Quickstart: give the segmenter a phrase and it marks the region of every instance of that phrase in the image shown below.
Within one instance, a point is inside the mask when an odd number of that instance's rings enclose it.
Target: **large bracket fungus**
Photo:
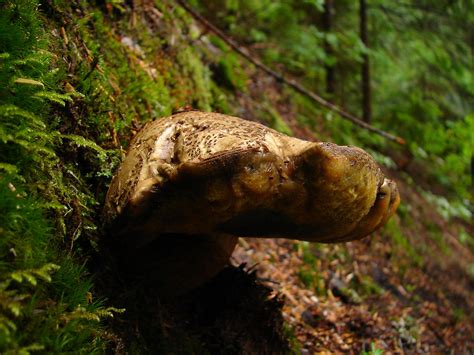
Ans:
[[[226,265],[239,237],[264,237],[285,238],[326,243],[345,242],[362,238],[382,226],[395,211],[399,203],[399,194],[395,183],[385,178],[374,160],[362,149],[326,143],[306,141],[284,135],[257,123],[221,114],[187,111],[146,124],[132,141],[126,157],[112,181],[106,198],[105,217],[112,243],[118,251],[121,261],[127,269],[134,269],[146,279],[152,280],[164,294],[177,294],[193,288],[211,278]]]

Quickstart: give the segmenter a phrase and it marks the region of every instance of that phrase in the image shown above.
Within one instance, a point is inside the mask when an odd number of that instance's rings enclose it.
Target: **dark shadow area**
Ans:
[[[234,354],[253,353],[264,354],[289,352],[290,348],[284,326],[282,312],[283,300],[268,287],[258,282],[255,271],[249,272],[245,270],[245,263],[238,267],[227,266],[207,283],[184,294],[177,296],[163,289],[164,284],[173,278],[174,274],[171,270],[167,280],[160,271],[160,257],[166,260],[166,253],[178,255],[173,248],[181,248],[185,256],[187,247],[192,248],[193,243],[183,244],[178,238],[174,246],[172,242],[164,250],[161,242],[159,246],[153,243],[141,249],[130,249],[128,256],[125,250],[105,249],[102,265],[97,267],[102,270],[95,273],[99,279],[95,282],[99,287],[99,293],[116,307],[125,308],[125,312],[109,322],[117,339],[112,339],[111,353],[132,353],[136,352],[151,354],[188,353]],[[166,268],[170,265],[167,259]],[[144,266],[140,272],[140,265]],[[197,271],[190,269],[190,273]]]

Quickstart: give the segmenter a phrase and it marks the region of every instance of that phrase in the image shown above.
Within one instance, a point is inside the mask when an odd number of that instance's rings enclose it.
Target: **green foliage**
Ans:
[[[88,206],[94,205],[95,198],[88,194],[76,169],[58,155],[58,150],[63,149],[63,140],[68,140],[85,151],[94,152],[100,162],[107,161],[107,152],[95,143],[79,135],[63,133],[59,131],[58,119],[53,112],[54,107],[65,108],[81,95],[73,92],[62,93],[58,88],[63,76],[62,70],[52,67],[54,55],[48,51],[48,44],[38,12],[38,2],[30,0],[0,2],[0,83],[0,156],[0,352],[27,354],[36,351],[59,353],[71,351],[96,352],[103,349],[105,342],[97,321],[109,317],[115,309],[100,306],[97,302],[89,304],[86,297],[90,292],[92,284],[85,275],[82,263],[63,252],[65,241],[71,236],[73,240],[78,238],[67,230],[65,220],[75,204],[81,206],[78,210],[82,218],[79,226],[69,226],[77,231],[95,227],[90,218],[91,211]],[[67,315],[74,314],[69,309],[83,309],[84,318],[68,321]],[[58,282],[57,275],[76,292],[67,292]]]
[[[11,273],[9,277],[10,279],[19,283],[27,282],[32,286],[36,286],[38,282],[38,279],[42,279],[42,280],[47,282],[51,282],[51,273],[52,273],[60,268],[59,266],[51,263],[43,265],[41,268],[35,269],[17,270]]]
[[[267,125],[272,128],[282,133],[289,135],[294,135],[291,129],[284,120],[275,108],[274,108],[268,103],[266,102],[261,105],[262,109],[262,117],[267,121]]]
[[[89,149],[93,151],[97,154],[98,158],[102,163],[106,162],[107,156],[107,151],[102,148],[94,142],[85,138],[86,137],[75,135],[62,135],[61,138],[69,140],[75,144],[79,147],[89,148]]]
[[[359,275],[351,280],[351,285],[357,292],[362,297],[374,295],[379,295],[383,293],[383,289],[373,280],[373,278],[368,275]]]
[[[48,261],[48,254],[45,250],[48,240],[49,234],[51,230],[48,222],[44,216],[40,203],[27,196],[24,190],[13,184],[15,178],[10,175],[3,175],[0,180],[0,273],[10,274],[12,268],[17,267],[20,269],[37,267]],[[9,264],[8,260],[12,260]]]
[[[71,26],[68,30],[77,35],[83,40],[87,51],[71,51],[78,66],[74,71],[73,79],[70,83],[79,89],[84,98],[76,100],[89,114],[81,114],[81,135],[94,138],[95,143],[110,141],[110,134],[117,134],[120,144],[127,146],[132,128],[144,121],[156,119],[170,114],[174,110],[188,106],[203,110],[210,110],[215,105],[225,111],[226,101],[222,94],[211,80],[210,70],[201,60],[205,54],[197,47],[190,46],[187,42],[177,39],[177,31],[189,25],[189,20],[178,7],[172,19],[168,19],[169,14],[166,3],[161,4],[166,20],[162,22],[161,37],[156,35],[146,21],[135,21],[133,25],[123,20],[122,16],[131,16],[130,8],[125,8],[119,15],[105,16],[102,12],[90,9],[85,2],[81,6],[83,12],[91,12],[90,16],[78,20],[77,26]],[[162,51],[162,46],[173,43],[171,56]],[[97,67],[91,67],[91,63],[97,63]]]
[[[0,315],[0,349],[7,349],[15,343],[15,339],[14,335],[18,331],[18,327],[15,321],[27,311],[27,300],[33,296],[29,293],[25,292],[25,290],[18,287],[24,284],[31,287],[37,286],[39,279],[47,282],[51,282],[51,274],[60,267],[54,264],[45,264],[40,269],[16,270],[10,274],[4,275],[0,284],[0,307],[2,311]],[[36,347],[44,348],[39,344],[32,344]],[[28,347],[33,346],[30,343]]]
[[[457,200],[468,206],[470,180],[469,175],[470,160],[473,151],[474,129],[472,116],[474,99],[472,73],[474,69],[465,29],[459,20],[467,14],[472,13],[473,7],[461,1],[448,2],[443,1],[426,7],[416,5],[394,6],[390,3],[380,2],[374,8],[373,22],[374,30],[374,53],[373,58],[375,99],[374,107],[380,120],[387,129],[394,129],[408,141],[411,152],[426,166],[426,170],[442,184],[454,193]],[[466,26],[472,28],[472,23]]]
[[[437,246],[444,254],[448,255],[450,252],[450,250],[447,244],[442,230],[439,225],[438,225],[434,223],[429,223],[425,226],[430,234],[430,236],[435,242]]]
[[[465,245],[466,245],[473,250],[474,250],[474,236],[470,234],[463,228],[460,232],[458,237],[460,242]]]
[[[193,107],[206,111],[210,110],[212,101],[211,92],[210,73],[207,67],[203,66],[198,57],[191,47],[186,46],[181,49],[177,56],[177,60],[182,67],[183,75],[191,81],[191,86],[190,90],[192,90],[194,99],[191,103]]]
[[[206,15],[240,42],[245,44],[254,43],[261,43],[265,45],[258,51],[265,63],[280,63],[289,71],[297,73],[304,73],[309,82],[314,82],[314,78],[323,76],[321,64],[328,60],[326,54],[322,48],[324,41],[324,35],[310,20],[311,16],[315,16],[320,10],[320,6],[315,6],[313,2],[289,1],[276,1],[262,0],[260,1],[228,1],[223,4],[218,4],[211,1],[202,1]],[[230,61],[226,65],[231,65],[233,58],[229,57]]]
[[[388,222],[384,228],[384,232],[387,233],[390,238],[394,249],[397,253],[401,253],[408,256],[412,264],[420,267],[423,263],[423,259],[419,251],[413,246],[408,238],[403,232],[400,227],[395,218],[391,218]]]
[[[112,131],[128,136],[123,143],[127,141],[132,123],[142,120],[158,118],[171,112],[169,91],[164,84],[164,78],[146,61],[148,53],[144,52],[139,45],[143,37],[147,36],[147,47],[151,48],[160,46],[160,39],[150,40],[149,30],[138,24],[136,29],[127,36],[121,37],[100,11],[94,10],[89,17],[79,20],[76,29],[88,51],[84,52],[72,52],[79,64],[74,72],[75,76],[72,85],[78,87],[84,98],[79,103],[91,114],[82,116],[81,129],[89,137],[94,137],[96,142],[108,140]],[[83,3],[83,11],[88,11],[87,4]],[[97,65],[91,67],[91,62]],[[84,61],[84,57],[90,61]]]
[[[377,349],[375,344],[373,343],[371,343],[371,346],[369,351],[365,351],[361,354],[366,355],[381,355],[383,354],[383,350],[379,349]]]
[[[80,320],[100,322],[103,318],[113,318],[115,313],[123,313],[126,309],[118,309],[113,307],[101,308],[92,311],[88,310],[83,306],[77,306],[77,308],[71,312],[63,315],[62,318],[64,322],[68,323],[72,321]]]
[[[285,338],[288,339],[291,351],[290,353],[293,354],[299,354],[301,353],[301,349],[302,347],[296,335],[296,331],[295,328],[285,323],[284,326],[283,330],[285,334]]]
[[[314,245],[311,245],[307,242],[301,242],[297,244],[297,252],[302,255],[304,263],[299,269],[297,274],[302,283],[308,288],[313,290],[319,295],[324,295],[326,292],[326,287],[324,279],[322,276],[318,267],[318,260],[315,254]]]
[[[212,38],[213,43],[218,45],[218,46],[223,52],[223,53],[214,66],[213,73],[213,79],[222,87],[235,92],[247,92],[247,83],[248,79],[241,65],[240,57],[227,49],[220,39],[213,37]]]
[[[448,220],[454,217],[460,218],[469,221],[471,217],[471,213],[464,203],[458,200],[449,202],[445,197],[436,195],[427,191],[421,190],[421,193],[425,199],[434,205],[437,209],[440,214],[447,220]]]

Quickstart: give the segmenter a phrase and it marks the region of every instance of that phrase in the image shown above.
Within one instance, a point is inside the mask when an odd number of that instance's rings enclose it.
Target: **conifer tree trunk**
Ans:
[[[333,13],[333,0],[325,0],[324,7],[324,30],[326,34],[330,33],[332,31]],[[326,67],[326,90],[327,94],[332,95],[335,91],[335,68],[333,64],[327,64]],[[332,49],[329,43],[326,42],[325,50],[327,55],[332,55]]]
[[[361,69],[361,80],[362,102],[362,110],[363,112],[362,117],[365,122],[370,123],[372,114],[371,109],[371,97],[370,74],[370,65],[369,58],[368,54],[363,54],[363,61]],[[359,0],[360,12],[360,37],[366,48],[369,48],[368,40],[367,21],[367,5],[366,0]]]

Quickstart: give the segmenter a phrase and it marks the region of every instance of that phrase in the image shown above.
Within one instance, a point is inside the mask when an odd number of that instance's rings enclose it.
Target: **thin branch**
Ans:
[[[273,70],[265,65],[257,59],[252,56],[246,49],[241,47],[223,32],[208,21],[187,4],[187,2],[183,0],[176,0],[179,4],[208,30],[212,32],[222,39],[226,43],[236,52],[263,71],[277,79],[277,81],[281,82],[291,87],[296,91],[309,98],[326,108],[337,113],[342,117],[365,129],[397,143],[403,145],[406,141],[402,138],[391,134],[368,124],[359,118],[345,111],[338,106],[324,99],[313,92],[306,89],[295,80],[284,77],[284,75]]]

